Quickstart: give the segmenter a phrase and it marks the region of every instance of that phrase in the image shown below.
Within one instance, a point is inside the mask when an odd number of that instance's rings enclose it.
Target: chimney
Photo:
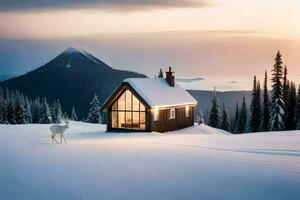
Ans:
[[[171,87],[174,87],[175,85],[175,76],[173,75],[174,71],[173,73],[171,67],[169,67],[169,71],[166,72],[166,80]]]

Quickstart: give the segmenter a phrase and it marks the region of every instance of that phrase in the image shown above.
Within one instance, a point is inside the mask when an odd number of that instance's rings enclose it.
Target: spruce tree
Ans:
[[[5,104],[4,101],[5,101],[3,91],[1,87],[0,88],[0,124],[4,124],[4,117],[5,119],[4,114],[5,116],[4,109]]]
[[[26,117],[26,111],[23,104],[21,100],[19,99],[16,105],[15,112],[16,119],[15,119],[17,124],[26,124],[28,123]]]
[[[76,121],[78,120],[76,112],[74,106],[72,107],[71,116],[71,120]]]
[[[239,133],[245,133],[247,130],[247,122],[248,118],[247,113],[247,108],[245,100],[245,97],[243,97],[242,105],[241,108],[239,118]]]
[[[298,92],[297,99],[297,103],[295,115],[296,127],[297,130],[300,130],[300,85],[299,83]]]
[[[288,130],[295,130],[296,128],[295,112],[297,104],[297,100],[296,87],[294,83],[292,81],[290,84],[289,90],[288,99],[286,107],[286,118],[285,129]]]
[[[7,112],[6,110],[7,114],[7,117],[9,124],[16,124],[15,109],[15,107],[12,101],[10,101],[7,105]]]
[[[238,132],[239,134],[239,105],[237,101],[236,106],[236,108],[234,121],[233,132],[237,134]]]
[[[227,109],[226,110],[225,105],[223,102],[223,109],[222,118],[220,126],[220,129],[224,130],[228,132],[231,132],[230,117],[229,117]]]
[[[46,98],[45,98],[42,104],[39,112],[40,114],[39,123],[42,124],[48,124],[52,123],[51,115],[48,103],[47,102]]]
[[[32,123],[39,123],[41,107],[40,99],[38,98],[36,98],[32,103],[32,114],[31,112],[32,116]]]
[[[270,122],[270,103],[268,91],[267,79],[267,72],[265,71],[264,87],[263,96],[263,101],[262,116],[261,131],[266,132],[270,130],[270,126],[269,128]]]
[[[212,106],[210,112],[209,118],[208,125],[215,128],[218,128],[220,124],[220,116],[219,101],[216,96],[216,91],[214,95],[212,102],[211,100]]]
[[[97,96],[96,93],[93,99],[90,103],[90,107],[87,119],[87,122],[94,123],[101,123],[102,119],[101,121],[101,115],[100,104]]]
[[[163,79],[164,77],[162,69],[160,67],[159,75],[158,73],[158,78]]]
[[[27,96],[25,101],[26,103],[26,109],[25,107],[26,113],[26,117],[27,123],[32,123],[32,119],[31,108],[30,103],[28,99],[28,98]]]
[[[260,128],[261,122],[261,102],[260,89],[260,85],[258,81],[257,83],[256,76],[254,76],[254,80],[252,94],[251,110],[251,114],[249,128],[251,132],[258,132]]]
[[[283,94],[282,81],[283,77],[282,68],[282,61],[280,52],[278,50],[278,52],[275,59],[275,63],[273,68],[272,87],[272,104],[270,118],[270,130],[273,131],[280,131],[284,129],[284,113],[285,107],[283,99]]]
[[[54,103],[52,107],[52,121],[55,123],[61,123],[61,121],[63,116],[61,106],[59,99],[55,102]]]

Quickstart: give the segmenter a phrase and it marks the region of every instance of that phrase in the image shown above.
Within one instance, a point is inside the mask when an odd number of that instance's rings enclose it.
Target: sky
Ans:
[[[47,62],[69,46],[74,46],[88,50],[96,56],[116,68],[136,70],[152,76],[160,67],[174,66],[180,76],[245,76],[262,75],[265,69],[270,70],[277,50],[281,50],[285,63],[289,68],[290,74],[296,77],[300,74],[300,23],[300,1],[292,0],[285,1],[281,0],[166,0],[90,0],[83,1],[54,0],[0,0],[0,73],[24,73]]]

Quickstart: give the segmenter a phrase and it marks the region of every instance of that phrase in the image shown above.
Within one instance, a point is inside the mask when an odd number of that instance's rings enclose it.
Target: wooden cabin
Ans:
[[[175,82],[174,72],[172,72],[171,67],[167,73],[166,71],[166,79],[138,78],[133,78],[125,79],[116,91],[106,100],[101,109],[105,112],[107,112],[108,119],[107,126],[107,131],[138,131],[149,132],[153,131],[160,132],[164,132],[176,130],[188,127],[194,125],[194,114],[197,101],[187,92],[177,84]]]

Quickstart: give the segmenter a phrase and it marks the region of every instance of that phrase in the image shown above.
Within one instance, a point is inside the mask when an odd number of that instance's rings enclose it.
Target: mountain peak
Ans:
[[[64,51],[62,52],[65,53],[70,54],[77,53],[81,53],[81,51],[73,47],[69,47]]]

